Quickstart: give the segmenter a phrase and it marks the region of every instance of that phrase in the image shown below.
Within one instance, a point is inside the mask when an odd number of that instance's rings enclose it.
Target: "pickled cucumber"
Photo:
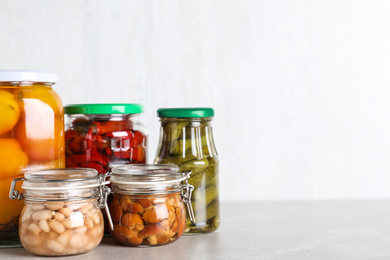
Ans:
[[[196,224],[192,224],[190,220],[188,219],[187,218],[186,223],[187,227],[186,232],[195,233],[202,232],[210,232],[218,228],[220,224],[219,215],[220,213],[219,202],[218,198],[217,198],[207,205],[207,207],[201,207],[193,206],[195,215],[196,215]]]
[[[192,198],[193,205],[200,201],[204,201],[204,204],[207,205],[212,201],[218,197],[218,191],[216,186],[215,185],[211,185],[206,188],[202,187],[203,188],[195,188]]]

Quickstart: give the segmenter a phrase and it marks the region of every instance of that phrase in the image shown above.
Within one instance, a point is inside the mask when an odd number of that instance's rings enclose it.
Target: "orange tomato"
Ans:
[[[49,87],[44,85],[34,85],[30,86],[27,86],[16,89],[14,92],[22,112],[23,113],[30,108],[27,103],[27,108],[24,100],[30,100],[32,99],[39,100],[43,103],[47,104],[48,108],[54,112],[54,115],[58,117],[62,115],[63,111],[62,103],[60,98],[56,92]]]
[[[19,216],[24,205],[23,201],[21,199],[20,201],[16,200],[11,200],[9,197],[9,193],[11,185],[13,178],[8,178],[10,179],[4,179],[0,180],[0,203],[1,207],[0,216],[0,224],[6,224],[10,223],[13,219]],[[21,194],[22,191],[21,186],[22,182],[18,181],[15,188],[17,191],[18,189]],[[16,176],[19,177],[23,177],[21,176]]]
[[[58,95],[49,87],[42,85],[28,86],[15,90],[15,94],[22,112],[18,123],[15,127],[15,137],[20,143],[29,156],[31,163],[38,162],[38,163],[49,162],[58,159],[64,152],[64,132],[62,103]]]
[[[48,162],[59,158],[64,152],[63,121],[55,118],[52,116],[44,116],[39,112],[36,114],[41,114],[41,119],[39,119],[33,114],[34,110],[30,109],[26,113],[26,118],[18,123],[15,130],[15,138],[19,141],[32,162]]]
[[[13,94],[5,90],[0,90],[0,119],[1,117],[0,124],[0,135],[1,135],[9,131],[14,127],[18,120],[20,115],[20,109],[18,104]]]
[[[5,139],[0,139],[0,180],[9,178],[14,177],[20,174],[22,169],[26,167],[28,163],[28,157],[18,142],[14,139],[7,138]]]

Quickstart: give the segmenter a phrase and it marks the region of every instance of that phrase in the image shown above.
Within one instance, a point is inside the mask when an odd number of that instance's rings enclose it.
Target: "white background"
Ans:
[[[221,200],[344,199],[390,198],[390,1],[287,1],[211,0],[203,1],[55,0],[0,0],[0,69],[42,69],[57,72],[60,81],[54,88],[62,96],[63,104],[109,102],[141,103],[146,107],[142,119],[149,129],[149,162],[152,162],[157,146],[159,126],[156,110],[161,107],[209,106],[215,108],[214,134],[221,161],[220,176]]]

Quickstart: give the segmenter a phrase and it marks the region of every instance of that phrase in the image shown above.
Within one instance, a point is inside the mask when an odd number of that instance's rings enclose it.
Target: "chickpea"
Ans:
[[[94,200],[90,200],[86,202],[53,202],[26,204],[22,214],[20,225],[20,239],[24,248],[34,254],[52,256],[60,256],[69,255],[87,252],[96,247],[100,242],[103,236],[103,217],[101,211],[98,209]]]

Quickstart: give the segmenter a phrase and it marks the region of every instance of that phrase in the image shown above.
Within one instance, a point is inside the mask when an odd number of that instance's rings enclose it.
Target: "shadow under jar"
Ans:
[[[180,238],[184,231],[186,224],[186,218],[185,203],[190,213],[192,212],[190,201],[191,194],[193,187],[188,184],[189,172],[180,172],[179,167],[172,165],[130,165],[113,167],[110,177],[113,199],[109,203],[109,207],[114,227],[111,233],[114,238],[123,245],[142,247],[163,245],[171,243]]]
[[[100,210],[107,204],[106,199],[110,191],[105,185],[107,182],[104,175],[98,175],[97,170],[84,168],[82,169],[60,169],[33,171],[26,173],[24,178],[15,179],[12,183],[10,194],[10,199],[24,199],[25,205],[20,216],[19,231],[20,240],[24,248],[32,254],[46,256],[60,256],[80,254],[88,252],[93,249],[101,242],[104,231],[103,215]],[[22,187],[24,192],[21,195],[15,188],[17,181],[23,181]]]

